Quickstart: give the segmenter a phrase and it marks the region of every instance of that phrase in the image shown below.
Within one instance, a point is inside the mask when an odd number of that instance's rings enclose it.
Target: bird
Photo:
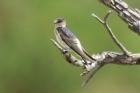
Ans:
[[[54,21],[54,26],[55,24],[54,29],[55,32],[57,37],[57,41],[67,48],[68,49],[70,48],[71,49],[79,55],[83,60],[85,64],[85,65],[89,65],[88,64],[93,62],[96,61],[93,57],[90,56],[87,52],[82,46],[80,41],[67,27],[67,26],[66,22],[64,18],[56,18]]]

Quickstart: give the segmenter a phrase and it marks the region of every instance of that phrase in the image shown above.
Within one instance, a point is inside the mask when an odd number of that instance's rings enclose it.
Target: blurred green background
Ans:
[[[51,38],[54,38],[53,27],[53,21],[56,17],[61,16],[65,18],[68,22],[68,26],[80,39],[84,47],[91,53],[97,53],[103,51],[120,51],[113,43],[102,25],[91,16],[92,11],[101,17],[103,17],[108,9],[103,5],[96,0],[34,0],[0,0],[0,93],[140,93],[140,66],[130,66],[112,65],[108,65],[101,69],[89,83],[86,87],[82,88],[81,84],[84,79],[78,75],[83,71],[81,69],[73,66],[67,63],[63,58],[59,51],[52,45]],[[109,17],[109,23],[113,30],[113,31],[122,43],[132,52],[140,52],[140,37],[129,30],[124,22],[118,18],[115,12]],[[140,9],[140,0],[124,0],[132,6],[136,7]]]

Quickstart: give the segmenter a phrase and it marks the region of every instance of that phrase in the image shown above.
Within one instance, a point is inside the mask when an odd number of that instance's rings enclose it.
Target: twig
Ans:
[[[89,73],[89,75],[86,80],[82,83],[82,87],[86,86],[87,84],[96,73],[98,71],[105,65],[103,64],[101,64],[99,65]]]
[[[107,20],[109,16],[112,12],[111,10],[109,11],[108,11],[104,18],[104,20],[103,20],[93,13],[92,16],[97,19],[100,23],[104,25],[104,26],[107,30],[112,39],[117,46],[121,49],[124,54],[125,55],[129,56],[130,53],[122,44],[117,38],[112,31],[107,22]]]

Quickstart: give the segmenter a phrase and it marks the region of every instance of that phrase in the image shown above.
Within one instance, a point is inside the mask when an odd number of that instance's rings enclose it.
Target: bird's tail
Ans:
[[[88,53],[83,47],[83,52],[91,59],[95,61],[97,60],[95,59],[89,54]]]

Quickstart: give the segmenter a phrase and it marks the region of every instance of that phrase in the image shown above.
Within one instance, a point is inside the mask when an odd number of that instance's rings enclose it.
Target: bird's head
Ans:
[[[63,28],[66,27],[66,22],[64,18],[56,18],[54,21],[55,26],[56,28],[61,27]]]

